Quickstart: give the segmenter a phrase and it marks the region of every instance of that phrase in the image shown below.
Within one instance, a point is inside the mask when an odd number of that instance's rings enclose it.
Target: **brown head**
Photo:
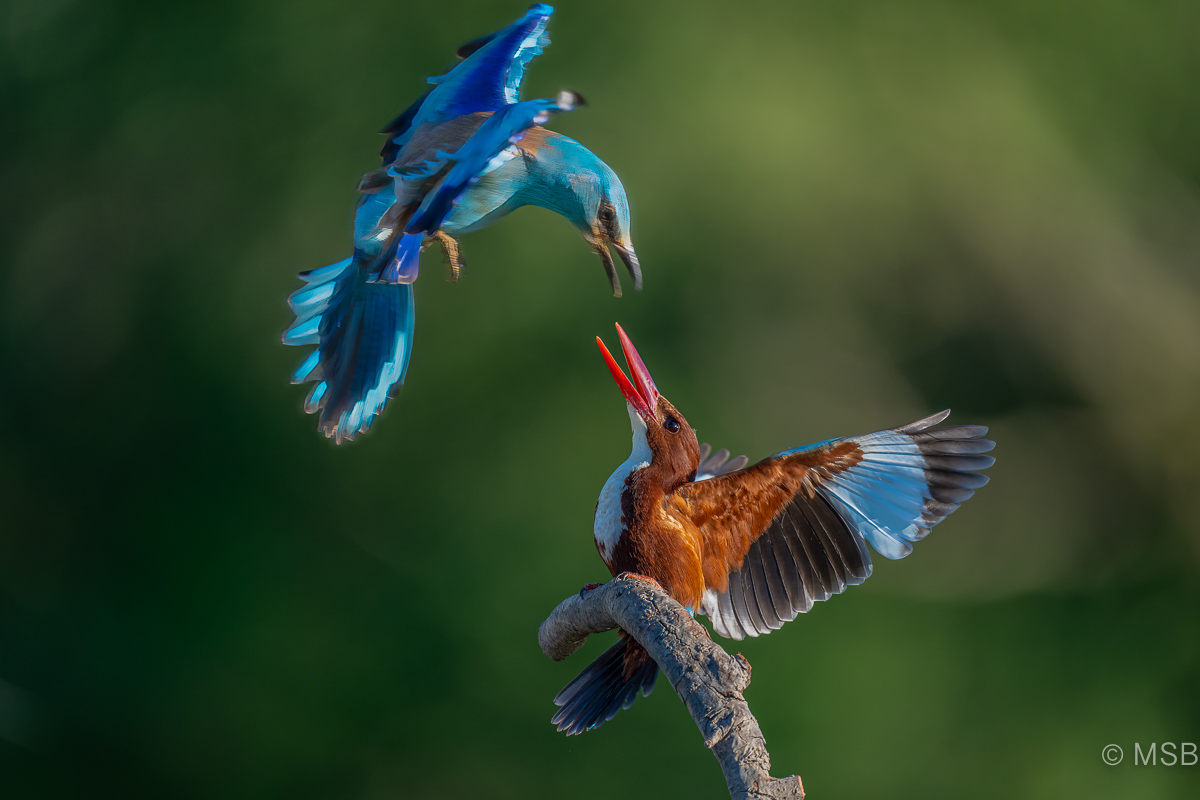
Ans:
[[[597,342],[610,371],[627,402],[634,438],[635,452],[638,448],[639,437],[643,437],[650,454],[650,470],[659,475],[665,491],[670,492],[683,483],[693,480],[700,460],[698,442],[693,430],[684,417],[666,398],[660,395],[654,382],[634,346],[618,323],[616,326],[622,349],[633,379],[628,378],[599,337]]]

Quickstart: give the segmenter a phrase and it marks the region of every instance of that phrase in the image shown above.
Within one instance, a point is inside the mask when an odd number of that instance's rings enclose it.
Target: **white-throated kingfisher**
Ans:
[[[597,549],[613,576],[629,572],[655,581],[690,612],[708,615],[717,634],[736,639],[768,633],[872,573],[868,543],[890,560],[906,557],[923,536],[989,480],[977,472],[994,464],[985,426],[936,426],[948,417],[948,410],[891,430],[828,440],[778,453],[746,468],[745,456],[729,461],[725,450],[710,457],[681,413],[660,393],[630,339],[616,326],[632,381],[597,336],[600,350],[625,399],[633,432],[632,453],[604,484],[595,510],[594,537]],[[617,642],[556,695],[553,722],[570,736],[597,727],[653,688],[658,668],[644,648],[622,631]]]

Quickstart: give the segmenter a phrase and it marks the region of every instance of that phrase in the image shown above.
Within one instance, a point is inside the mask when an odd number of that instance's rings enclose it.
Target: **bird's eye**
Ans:
[[[614,218],[615,214],[612,208],[604,205],[598,212],[598,216],[601,221],[607,223],[611,222]]]
[[[669,418],[664,422],[664,426],[670,433],[677,433],[680,429],[680,424],[675,418]]]

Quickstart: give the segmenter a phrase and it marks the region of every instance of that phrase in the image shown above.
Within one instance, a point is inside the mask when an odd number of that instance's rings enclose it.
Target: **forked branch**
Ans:
[[[731,656],[723,650],[681,605],[652,583],[630,576],[619,577],[593,590],[565,599],[539,627],[539,643],[544,653],[555,661],[564,659],[581,647],[588,636],[620,627],[647,649],[689,710],[708,747],[717,757],[733,800],[756,798],[802,799],[804,795],[800,777],[772,778],[769,774],[770,760],[761,731],[742,694],[750,681],[750,665],[741,655]]]

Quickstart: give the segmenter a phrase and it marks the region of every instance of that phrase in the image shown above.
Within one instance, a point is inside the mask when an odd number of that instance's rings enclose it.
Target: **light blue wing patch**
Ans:
[[[817,449],[841,442],[853,442],[862,453],[859,463],[819,481],[815,486],[846,521],[882,555],[891,559],[903,558],[912,552],[912,546],[989,480],[976,471],[992,466],[995,458],[982,454],[992,449],[995,443],[981,438],[988,430],[982,426],[932,427],[949,415],[946,411],[899,428],[862,436],[829,440],[780,454],[789,455]]]

